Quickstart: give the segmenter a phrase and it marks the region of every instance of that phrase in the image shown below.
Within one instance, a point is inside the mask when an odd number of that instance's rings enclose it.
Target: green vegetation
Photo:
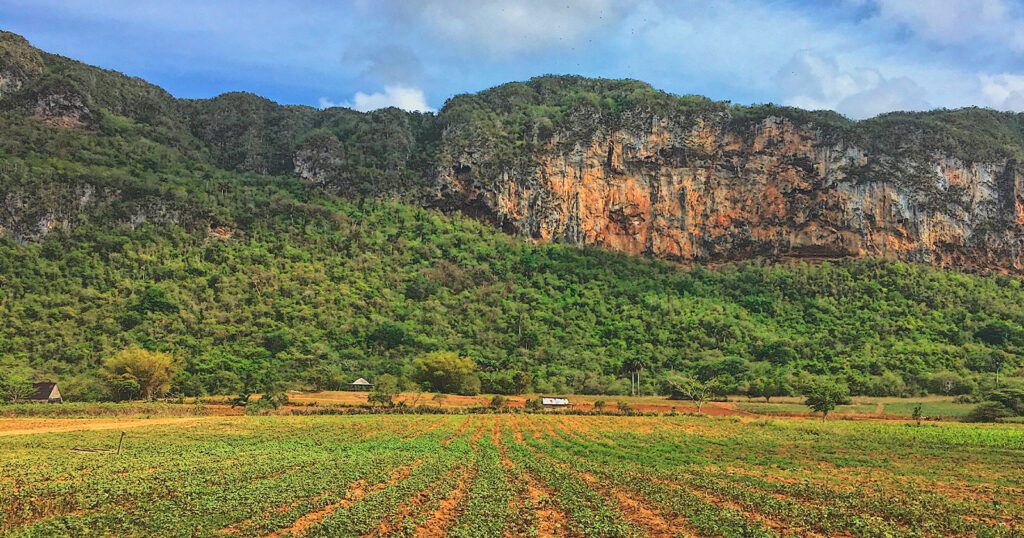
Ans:
[[[837,405],[850,403],[849,392],[845,386],[827,382],[810,385],[804,389],[804,395],[806,398],[805,405],[817,412],[822,413],[822,419],[825,420],[829,412],[836,408]]]
[[[412,368],[412,378],[428,390],[446,393],[457,393],[467,395],[475,395],[479,393],[480,387],[480,380],[474,373],[476,366],[470,357],[461,356],[457,353],[448,351],[433,351],[413,361]]]
[[[167,392],[171,385],[173,375],[178,369],[175,358],[170,354],[133,347],[120,351],[104,361],[103,370],[111,388],[111,392],[119,400],[133,399],[143,396],[148,400]]]
[[[14,372],[6,372],[0,371],[0,403],[12,403],[16,404],[24,400],[33,394],[35,390],[31,379],[22,373]]]
[[[747,122],[771,115],[814,124],[838,136],[876,135],[884,122],[919,126],[976,157],[1013,153],[1022,133],[1017,116],[967,110],[849,122],[831,113],[772,107],[738,107],[693,96],[670,96],[639,82],[544,76],[452,99],[438,115],[409,114],[393,109],[364,114],[338,108],[281,107],[251,94],[230,94],[206,101],[177,101],[152,84],[37,51],[13,34],[1,33],[0,67],[24,84],[0,100],[0,376],[7,379],[59,381],[68,400],[101,400],[160,394],[238,394],[241,405],[253,394],[297,387],[334,390],[357,377],[395,376],[400,390],[420,387],[468,393],[669,394],[673,376],[720,380],[722,391],[772,399],[828,377],[858,395],[974,394],[1018,385],[1024,352],[1024,291],[1018,278],[958,274],[883,260],[767,267],[755,262],[694,269],[599,250],[516,240],[456,212],[447,215],[419,207],[430,172],[456,163],[445,151],[469,141],[494,164],[529,165],[530,145],[577,138],[597,129],[667,117],[683,125],[695,120]],[[102,366],[120,351],[136,348],[181,358],[171,383],[149,387]],[[55,111],[83,115],[80,128],[53,127],[26,115],[28,106],[58,90],[81,101],[83,109]],[[467,358],[472,365],[449,382],[420,368],[439,353]],[[325,161],[333,179],[294,177],[294,159],[301,155]]]
[[[474,221],[395,204],[346,202],[306,197],[306,202],[278,200],[279,213],[225,240],[177,226],[145,224],[134,230],[83,227],[58,232],[44,242],[21,245],[0,239],[0,363],[6,371],[60,381],[68,399],[113,398],[98,369],[103,360],[130,346],[171,353],[184,359],[171,391],[187,394],[257,392],[268,383],[283,382],[319,388],[385,373],[412,379],[412,363],[430,352],[451,351],[475,361],[482,392],[573,392],[627,394],[631,386],[623,374],[627,359],[640,358],[647,367],[641,392],[670,391],[659,381],[680,371],[703,379],[720,378],[727,393],[743,392],[760,379],[780,379],[791,388],[820,375],[838,378],[855,394],[894,396],[919,393],[961,394],[994,387],[999,372],[1001,384],[1013,383],[1024,343],[1024,291],[1015,277],[964,275],[888,261],[860,261],[837,264],[764,267],[747,263],[713,270],[680,268],[670,264],[589,249],[519,242]],[[272,191],[275,179],[260,183]]]
[[[1009,418],[1024,417],[1024,388],[1004,388],[985,393],[983,402],[969,412],[964,418],[967,422],[992,422]]]
[[[591,417],[548,415],[391,416],[346,417],[199,417],[179,419],[176,424],[129,428],[121,455],[96,450],[117,448],[119,429],[0,436],[0,533],[6,536],[103,535],[215,536],[222,534],[254,536],[303,534],[317,536],[384,534],[479,536],[538,535],[633,536],[670,534],[772,537],[784,530],[797,534],[1018,536],[1023,531],[1024,509],[1017,500],[1024,481],[1017,470],[1024,446],[1020,425],[923,424],[920,428],[892,422],[746,421],[700,417]]]
[[[920,406],[922,415],[928,417],[963,417],[972,409],[973,405],[960,403],[940,401],[925,401],[921,402],[909,401],[903,401],[899,402],[884,403],[884,412],[891,415],[912,416],[915,407]]]

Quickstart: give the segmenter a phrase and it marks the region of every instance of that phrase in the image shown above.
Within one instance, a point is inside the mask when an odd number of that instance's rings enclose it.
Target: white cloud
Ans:
[[[614,0],[521,0],[514,2],[503,0],[429,0],[418,2],[409,2],[405,0],[392,0],[380,3],[397,19],[412,26],[424,26],[429,32],[442,37],[472,53],[488,53],[505,56],[518,53],[542,51],[551,48],[570,48],[616,19],[617,5],[626,3]]]
[[[919,110],[931,108],[925,97],[925,90],[910,78],[903,76],[887,78],[878,69],[861,67],[842,69],[834,57],[817,54],[807,50],[799,52],[776,73],[776,81],[784,97],[785,104],[809,109],[833,109],[856,120],[895,110]]]
[[[1024,52],[1024,34],[1020,30],[1024,20],[1020,11],[1004,0],[869,0],[877,9],[876,20],[903,25],[922,38],[938,43],[976,46],[979,41],[1002,44],[1017,52]],[[864,0],[856,0],[857,4]]]
[[[390,107],[396,107],[407,111],[432,112],[436,110],[428,105],[423,91],[417,88],[400,86],[386,86],[383,92],[368,94],[358,91],[354,96],[352,102],[340,103],[334,102],[325,97],[319,98],[319,109],[339,106],[351,108],[358,111],[365,112]]]
[[[1003,74],[994,75],[979,75],[979,81],[985,105],[1001,110],[1008,110],[1018,112],[1024,112],[1024,75]]]
[[[879,75],[878,83],[848,96],[834,106],[836,110],[852,118],[868,118],[885,112],[894,111],[927,110],[933,108],[925,98],[925,90],[914,81],[906,77],[884,78]]]
[[[318,103],[318,109],[324,109],[338,107],[344,107],[348,105],[345,103],[334,102],[326,97],[320,97]]]

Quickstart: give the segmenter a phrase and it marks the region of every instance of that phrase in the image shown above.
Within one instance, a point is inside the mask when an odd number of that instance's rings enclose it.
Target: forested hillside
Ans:
[[[773,113],[800,125],[810,121],[823,136],[860,137],[872,144],[896,144],[894,131],[871,135],[882,123],[933,125],[938,146],[1010,161],[1019,153],[1019,117],[976,111],[851,122],[834,115],[768,107],[745,108],[658,93],[641,83],[551,77],[452,100],[439,116],[390,110],[366,113],[281,106],[248,94],[230,94],[206,101],[180,101],[143,82],[36,51],[10,33],[0,39],[0,267],[0,373],[57,381],[68,399],[100,399],[112,396],[99,368],[105,359],[130,345],[172,353],[183,363],[170,391],[189,395],[238,392],[246,382],[320,388],[386,373],[408,380],[411,361],[431,351],[449,350],[474,359],[484,392],[512,392],[531,373],[533,391],[622,394],[630,389],[626,370],[641,370],[642,391],[665,391],[664,378],[676,372],[722,380],[729,391],[742,390],[754,381],[826,375],[845,381],[855,394],[964,393],[1019,371],[1024,350],[1024,291],[1017,276],[968,274],[872,256],[778,263],[778,255],[738,249],[733,264],[680,264],[574,244],[560,235],[533,242],[517,223],[496,215],[484,200],[456,199],[436,191],[437,170],[452,171],[471,190],[528,160],[533,144],[584,125],[575,120],[594,106],[625,121],[667,107],[688,116],[706,109],[742,121],[760,121]],[[485,164],[459,161],[467,144],[478,145]],[[986,137],[967,136],[971,129],[985,129]]]

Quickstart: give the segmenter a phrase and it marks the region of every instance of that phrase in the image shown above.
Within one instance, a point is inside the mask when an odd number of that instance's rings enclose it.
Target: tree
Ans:
[[[815,411],[823,414],[823,421],[827,418],[827,414],[834,409],[837,405],[849,403],[849,389],[844,385],[833,383],[820,383],[810,385],[804,389],[804,395],[806,398],[805,404]]]
[[[964,418],[964,422],[994,422],[1002,418],[1010,417],[1014,415],[1013,411],[1008,408],[1003,404],[997,401],[986,401],[981,403],[971,410]]]
[[[993,391],[986,395],[985,400],[999,402],[1016,415],[1024,415],[1024,388],[1006,388]]]
[[[139,392],[147,398],[151,399],[167,391],[170,387],[174,374],[179,369],[178,362],[173,355],[161,352],[151,351],[136,347],[129,347],[108,358],[104,363],[103,370],[114,392],[123,391],[132,383],[137,384]]]
[[[512,381],[514,388],[516,394],[525,394],[529,389],[532,384],[534,378],[533,374],[523,371],[515,371],[512,375]]]
[[[543,409],[543,405],[542,398],[538,397],[537,398],[529,399],[526,401],[524,406],[527,411],[538,411]]]
[[[136,307],[136,310],[143,313],[149,312],[164,313],[172,313],[177,311],[178,307],[166,297],[165,291],[161,288],[157,286],[151,286],[143,292]]]
[[[6,402],[17,403],[29,397],[35,391],[31,381],[28,377],[21,375],[12,373],[10,374],[0,374],[0,403]]]
[[[476,380],[476,390],[479,391],[479,378],[473,376],[476,366],[472,359],[449,351],[436,351],[427,354],[415,360],[412,366],[413,372],[412,376],[414,380],[433,390],[446,393],[461,393],[472,389],[473,380]]]
[[[632,357],[623,364],[623,369],[630,374],[631,390],[631,395],[634,396],[638,393],[640,386],[640,374],[645,367],[645,362],[640,357]]]
[[[748,396],[753,398],[762,397],[768,402],[773,397],[790,395],[791,389],[783,377],[759,377],[750,382],[747,392]]]
[[[394,406],[394,398],[400,394],[399,380],[395,376],[388,374],[383,374],[377,378],[373,389],[368,396],[368,402],[373,403],[377,403],[389,407]]]
[[[702,413],[702,407],[706,400],[715,394],[720,387],[720,384],[717,378],[711,378],[705,381],[701,381],[692,377],[687,376],[673,378],[669,380],[675,392],[695,402],[697,406],[697,410],[698,414]]]

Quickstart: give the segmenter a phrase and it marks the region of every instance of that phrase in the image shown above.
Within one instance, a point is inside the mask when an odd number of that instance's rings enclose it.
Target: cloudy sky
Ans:
[[[542,74],[578,74],[597,77],[640,79],[671,93],[703,95],[744,104],[772,102],[816,109],[831,108],[856,119],[888,111],[976,105],[1024,112],[1024,0],[724,0],[708,1],[614,0],[352,0],[348,1],[180,0],[173,2],[142,0],[4,0],[0,5],[0,28],[25,35],[38,48],[144,78],[180,97],[209,97],[231,90],[251,91],[282,103],[351,107],[364,110],[393,105],[412,110],[437,110],[450,96]]]

